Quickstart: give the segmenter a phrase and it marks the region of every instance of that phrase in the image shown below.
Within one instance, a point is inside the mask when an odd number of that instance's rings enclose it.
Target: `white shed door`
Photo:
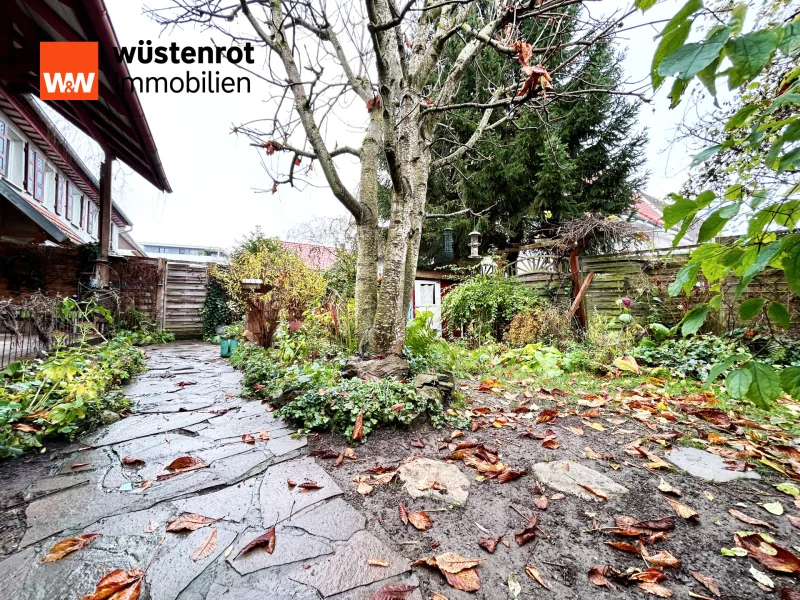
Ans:
[[[414,307],[415,313],[426,311],[433,313],[432,326],[439,331],[441,331],[441,287],[440,282],[429,280],[416,280],[415,284]]]

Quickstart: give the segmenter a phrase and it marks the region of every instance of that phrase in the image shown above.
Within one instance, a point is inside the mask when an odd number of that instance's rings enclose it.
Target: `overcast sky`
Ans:
[[[134,223],[133,236],[137,241],[227,246],[259,224],[268,235],[284,236],[296,225],[316,217],[344,215],[344,211],[326,187],[322,177],[311,177],[316,186],[297,191],[282,185],[276,194],[271,194],[272,181],[263,170],[260,151],[251,147],[245,138],[231,134],[231,126],[265,116],[271,88],[252,76],[251,94],[139,94],[169,180],[174,191],[163,195],[127,168],[124,190],[115,199]],[[685,147],[670,146],[676,124],[682,117],[683,107],[669,111],[666,84],[651,103],[641,107],[640,126],[648,129],[647,167],[651,174],[646,192],[659,198],[680,188],[689,159]],[[220,34],[189,29],[161,32],[160,27],[141,11],[144,3],[134,0],[105,0],[121,45],[132,46],[142,40],[183,45],[209,45],[211,37],[219,45],[229,44]],[[651,25],[626,32],[626,77],[632,82],[648,78],[656,31]],[[360,104],[352,106],[331,129],[331,143],[359,145],[359,128],[366,114]],[[132,76],[182,76],[188,68],[198,76],[204,65],[144,65],[136,63],[129,65]],[[671,17],[680,5],[674,0],[665,0],[645,15],[633,17],[625,26]],[[342,179],[355,192],[359,169],[353,158],[340,158]],[[628,5],[618,0],[604,0],[592,4],[594,14]],[[224,74],[240,76],[244,73],[229,65],[213,66]],[[148,0],[148,6],[164,6],[166,0]]]

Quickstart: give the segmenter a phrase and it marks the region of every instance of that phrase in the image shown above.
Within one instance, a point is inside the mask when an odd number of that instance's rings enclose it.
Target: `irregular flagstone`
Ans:
[[[37,481],[25,491],[25,499],[31,499],[42,495],[55,493],[66,489],[87,484],[97,476],[90,472],[82,472],[74,474],[43,478]]]
[[[319,595],[314,589],[291,581],[288,577],[272,576],[274,569],[263,573],[264,577],[258,583],[259,587],[253,587],[241,585],[226,586],[216,583],[212,584],[206,597],[207,600],[282,600],[286,599],[299,600],[319,600]]]
[[[114,460],[114,455],[109,449],[102,448],[98,449],[76,452],[66,456],[56,474],[61,475],[73,474],[106,468],[113,464]]]
[[[332,596],[330,600],[371,600],[375,594],[384,586],[388,584],[406,584],[418,587],[408,596],[408,600],[423,600],[422,594],[419,588],[420,582],[416,575],[412,574],[405,576],[403,575],[382,580],[367,586],[354,589]]]
[[[195,399],[178,399],[173,401],[145,402],[139,403],[131,410],[135,414],[148,414],[171,413],[197,411],[206,408],[214,406],[214,400],[207,398],[199,397]]]
[[[462,506],[466,504],[469,492],[470,480],[460,471],[456,465],[426,458],[416,458],[401,465],[397,472],[404,485],[404,489],[411,497],[416,498],[424,497]],[[434,483],[438,483],[442,490],[435,490],[431,489]]]
[[[250,480],[213,492],[176,501],[172,503],[180,513],[196,513],[212,518],[238,522],[244,520],[251,508],[254,492],[258,487],[256,480]]]
[[[210,415],[200,412],[188,412],[183,413],[152,415],[135,415],[117,422],[102,430],[81,439],[84,444],[95,447],[106,446],[135,439],[186,427],[207,420]]]
[[[149,585],[150,597],[154,600],[175,600],[183,590],[219,557],[236,538],[237,530],[217,524],[199,529],[188,534],[167,534],[167,542],[164,548],[160,549],[146,576],[146,581]],[[195,562],[190,557],[192,551],[200,545],[216,528],[218,543],[216,550],[206,558]]]
[[[305,508],[329,498],[339,495],[343,492],[331,477],[311,458],[307,457],[299,460],[289,461],[270,467],[263,477],[260,492],[260,498],[262,521],[265,528],[270,527],[290,517]],[[298,487],[289,488],[286,480],[292,480],[299,484],[307,479],[315,481],[324,487],[320,489],[304,492]]]
[[[333,557],[321,561],[291,576],[297,582],[313,586],[326,598],[356,588],[374,583],[410,571],[410,562],[390,548],[369,532],[362,530],[353,535],[349,541],[338,547]],[[368,565],[370,558],[388,562],[390,567],[377,567]]]
[[[696,477],[713,482],[722,483],[738,479],[761,479],[760,475],[754,471],[734,471],[726,469],[725,459],[719,456],[693,447],[675,447],[665,454],[665,458],[681,469]]]
[[[587,487],[612,497],[628,494],[629,490],[615,482],[605,475],[575,462],[565,460],[560,461],[537,463],[533,466],[533,471],[539,482],[563,493],[570,494],[586,500],[592,500],[602,502],[602,498],[586,489]]]
[[[291,435],[286,435],[270,439],[266,446],[267,450],[276,456],[282,456],[292,451],[305,447],[307,444],[307,440],[306,436],[294,437]]]
[[[336,498],[328,502],[311,507],[296,515],[285,523],[290,526],[300,528],[311,534],[331,540],[346,541],[356,532],[365,528],[366,518],[362,514],[341,498]]]
[[[276,531],[276,541],[275,548],[272,554],[267,553],[263,548],[258,548],[238,557],[239,552],[251,541],[264,533],[263,529],[246,531],[235,544],[228,561],[239,574],[243,575],[266,568],[279,566],[306,560],[331,553],[335,550],[326,540],[310,535],[304,531],[284,526],[277,526]]]
[[[169,503],[162,503],[144,510],[134,511],[105,518],[88,526],[80,533],[99,533],[109,537],[134,536],[155,537],[160,540],[164,535],[167,521],[178,517],[179,511]],[[153,532],[148,533],[144,530],[152,523],[159,524]]]

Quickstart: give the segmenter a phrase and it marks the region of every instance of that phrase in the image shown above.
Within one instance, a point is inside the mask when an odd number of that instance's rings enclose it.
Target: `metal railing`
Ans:
[[[81,341],[85,337],[75,319],[59,319],[49,337],[41,334],[36,327],[32,318],[18,318],[16,332],[5,327],[0,327],[0,370],[14,361],[33,358],[58,346],[70,346]],[[90,335],[84,340],[88,342],[95,336]],[[102,333],[105,324],[101,324],[98,327]]]

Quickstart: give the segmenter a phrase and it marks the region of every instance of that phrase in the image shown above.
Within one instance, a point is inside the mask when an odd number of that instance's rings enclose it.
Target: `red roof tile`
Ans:
[[[337,257],[334,249],[326,246],[285,241],[281,244],[287,249],[293,251],[305,262],[308,267],[319,270],[324,270],[332,266],[336,261]]]
[[[637,215],[642,218],[656,225],[661,226],[663,225],[662,214],[659,210],[640,196],[637,196],[637,200],[634,206]]]
[[[78,245],[85,244],[84,240],[73,231],[70,226],[60,221],[60,219],[45,209],[39,202],[30,199],[25,195],[19,195],[31,206],[43,215],[53,224],[64,233],[67,235],[70,241]]]

